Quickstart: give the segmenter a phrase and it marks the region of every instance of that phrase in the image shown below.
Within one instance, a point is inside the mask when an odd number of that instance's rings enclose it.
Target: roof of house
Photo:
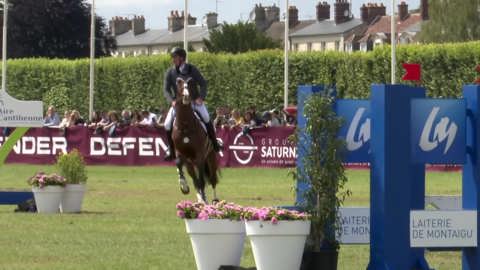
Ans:
[[[369,26],[363,37],[359,42],[365,42],[372,36],[378,33],[382,33],[389,34],[391,33],[391,16],[382,16],[374,20]],[[423,21],[422,20],[421,14],[417,13],[410,14],[406,19],[402,21],[398,20],[398,15],[397,18],[397,33],[408,32],[413,32],[411,27],[415,26],[420,28],[419,24]]]
[[[265,31],[266,36],[267,36],[275,40],[284,40],[285,22],[283,21],[276,21],[278,22],[273,22],[269,28]],[[316,20],[301,20],[303,21],[299,21],[299,23],[289,30],[291,34],[304,28],[314,23],[315,23]]]
[[[134,35],[132,30],[130,31],[115,37],[118,47],[131,46],[154,45],[171,44],[179,42],[183,42],[183,36],[184,32],[183,29],[179,30],[175,32],[169,32],[168,29],[152,29],[138,35]],[[204,38],[209,39],[209,30],[207,26],[199,25],[191,25],[187,27],[187,34],[189,42],[201,42]]]
[[[307,36],[327,35],[338,34],[342,34],[347,32],[357,27],[362,25],[363,23],[361,19],[353,19],[343,23],[336,24],[334,20],[328,20],[318,21],[302,29],[291,34],[290,36],[294,37]]]

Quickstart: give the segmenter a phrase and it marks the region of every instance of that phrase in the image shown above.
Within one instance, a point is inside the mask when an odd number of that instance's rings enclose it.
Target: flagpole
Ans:
[[[396,25],[395,8],[395,4],[396,6],[395,0],[392,0],[391,22],[391,84],[395,84],[396,82]]]
[[[289,0],[285,0],[285,15],[284,48],[284,109],[288,107],[289,86]]]
[[[187,52],[188,50],[187,30],[188,26],[188,0],[185,0],[184,5],[185,3],[184,10],[184,46],[183,46],[185,51]],[[187,53],[187,57],[188,59],[188,55]]]
[[[89,118],[91,122],[94,108],[93,106],[94,102],[94,88],[95,74],[94,70],[95,64],[95,0],[92,0],[91,13],[91,26],[90,47],[90,74],[89,95]]]
[[[7,36],[8,8],[8,0],[4,0],[3,15],[3,30],[2,51],[2,90],[6,92],[7,74]]]

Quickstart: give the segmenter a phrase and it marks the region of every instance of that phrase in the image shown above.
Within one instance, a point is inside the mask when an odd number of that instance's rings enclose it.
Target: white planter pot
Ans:
[[[185,219],[186,230],[190,237],[198,270],[215,270],[224,265],[239,266],[243,250],[245,235],[245,226],[243,221],[218,220],[213,219],[204,221],[200,220]]]
[[[64,191],[64,187],[58,186],[45,186],[47,187],[40,188],[36,187],[32,187],[32,192],[33,192],[36,205],[38,213],[58,213],[60,204],[63,197]]]
[[[86,189],[86,185],[84,184],[67,184],[65,187],[65,192],[60,206],[61,212],[66,213],[77,213],[81,212],[82,204],[84,196]]]
[[[310,221],[280,221],[276,224],[272,224],[270,221],[266,222],[260,221],[246,221],[246,233],[250,240],[257,269],[260,270],[298,270],[300,267],[306,238],[310,231]]]

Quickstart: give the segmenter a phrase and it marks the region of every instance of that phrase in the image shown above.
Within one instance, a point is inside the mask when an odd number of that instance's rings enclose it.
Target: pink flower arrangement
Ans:
[[[250,207],[245,208],[239,205],[222,201],[212,205],[208,205],[201,203],[194,203],[190,201],[182,201],[176,205],[177,212],[177,216],[183,219],[197,219],[201,220],[216,219],[226,219],[239,221],[242,220],[251,221],[255,220],[266,221],[270,221],[274,224],[278,223],[278,221],[287,220],[306,220],[310,219],[310,216],[301,212],[271,207],[256,208]]]
[[[65,178],[59,175],[54,173],[52,174],[47,174],[43,172],[38,172],[28,180],[28,183],[33,186],[42,188],[46,186],[65,186],[66,182]]]
[[[182,201],[176,205],[177,212],[177,216],[184,219],[201,219],[199,220],[218,219],[240,220],[244,209],[240,206],[232,203],[227,203],[226,201],[222,201],[212,205],[202,204],[204,203],[193,203],[190,201]]]
[[[247,221],[270,221],[274,224],[278,223],[278,221],[308,220],[311,219],[309,215],[302,212],[292,210],[288,210],[280,208],[270,207],[264,207],[262,208],[245,208],[243,213],[242,218]]]

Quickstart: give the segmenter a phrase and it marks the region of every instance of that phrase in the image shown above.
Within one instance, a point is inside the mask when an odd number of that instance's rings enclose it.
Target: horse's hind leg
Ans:
[[[183,194],[189,194],[190,190],[186,179],[183,172],[183,163],[181,159],[177,157],[176,162],[177,170],[179,177],[179,179],[180,189]]]

